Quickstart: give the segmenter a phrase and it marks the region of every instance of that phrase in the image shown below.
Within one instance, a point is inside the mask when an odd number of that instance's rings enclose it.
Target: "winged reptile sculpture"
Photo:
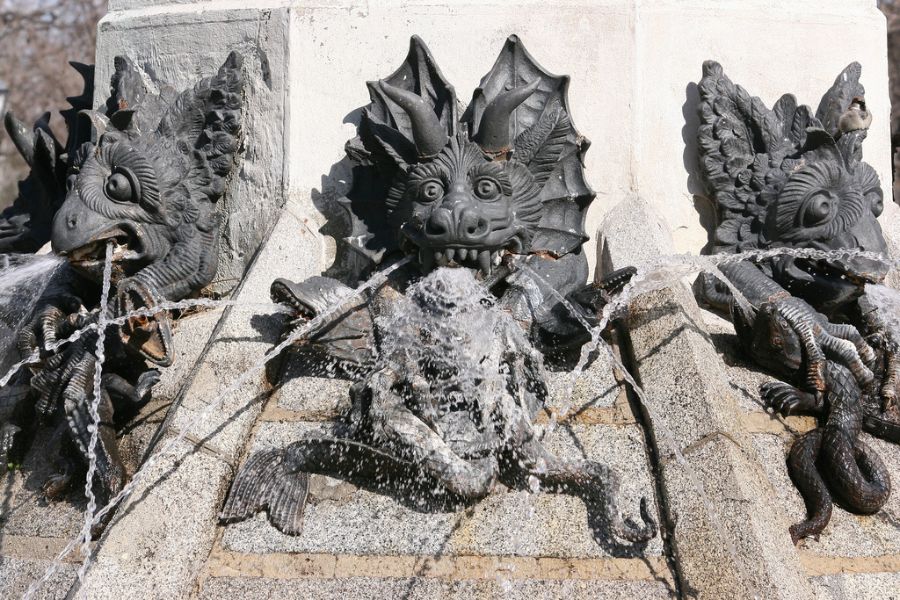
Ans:
[[[513,35],[461,116],[453,88],[445,81],[423,41],[413,36],[405,63],[387,78],[368,84],[371,102],[363,111],[357,135],[345,148],[354,165],[353,189],[341,202],[353,227],[344,240],[343,266],[352,283],[405,255],[411,262],[390,276],[387,283],[296,343],[299,352],[318,352],[354,380],[349,413],[333,435],[309,434],[285,448],[256,453],[246,461],[233,483],[221,515],[224,521],[242,520],[265,508],[272,523],[285,533],[300,533],[310,473],[328,474],[417,493],[442,494],[456,503],[470,503],[487,495],[498,480],[519,488],[534,477],[545,489],[581,495],[590,508],[601,510],[616,537],[640,544],[655,536],[656,528],[645,501],[641,502],[642,525],[623,519],[616,506],[617,474],[594,460],[563,460],[543,448],[533,417],[546,398],[542,357],[534,345],[546,351],[583,343],[587,334],[563,304],[574,303],[584,319],[594,319],[606,295],[628,280],[629,270],[595,285],[586,285],[584,212],[595,196],[584,180],[582,160],[589,143],[573,127],[567,103],[568,78],[551,75],[541,68]],[[297,312],[286,334],[345,299],[351,288],[334,278],[314,277],[299,283],[276,280],[271,295]]]
[[[240,55],[231,53],[216,74],[181,92],[162,84],[153,92],[146,86],[139,70],[125,57],[116,57],[110,101],[100,110],[82,110],[73,116],[81,143],[63,154],[52,175],[52,185],[58,185],[57,174],[64,171],[65,198],[53,217],[50,237],[53,251],[66,258],[76,276],[71,287],[48,296],[19,336],[18,345],[23,357],[39,352],[41,358],[18,383],[31,390],[10,421],[0,425],[0,455],[5,459],[13,453],[24,451],[31,433],[42,423],[55,424],[65,435],[59,469],[42,487],[46,497],[61,496],[84,470],[91,424],[88,408],[93,394],[97,330],[89,330],[78,339],[54,348],[54,344],[99,321],[98,297],[108,247],[112,246],[110,318],[125,316],[139,308],[153,309],[165,301],[176,301],[196,294],[213,279],[217,267],[220,223],[216,202],[222,196],[241,144],[242,64]],[[128,477],[117,449],[116,429],[146,402],[159,373],[147,365],[169,366],[174,358],[170,318],[164,312],[149,316],[132,316],[106,333],[99,414],[101,418],[97,448],[98,484],[105,498],[117,494]]]
[[[789,253],[771,258],[733,262],[721,269],[751,306],[737,302],[726,289],[709,277],[700,277],[695,288],[699,299],[729,313],[740,341],[755,362],[786,380],[764,384],[760,391],[767,405],[783,415],[805,413],[816,415],[820,426],[798,438],[788,454],[788,471],[807,505],[808,519],[789,528],[794,542],[822,532],[829,521],[834,499],[851,511],[867,514],[879,511],[890,494],[890,479],[884,464],[859,435],[863,431],[900,444],[900,426],[896,402],[898,375],[898,339],[866,292],[866,286],[884,281],[888,267],[874,255],[888,255],[878,218],[883,208],[883,194],[876,171],[862,160],[862,147],[870,122],[858,62],[847,66],[823,97],[815,114],[789,94],[781,97],[771,110],[727,77],[718,63],[707,61],[699,87],[701,125],[698,133],[701,173],[717,212],[717,226],[708,251],[730,253],[783,248],[831,251],[827,254],[798,256]]]

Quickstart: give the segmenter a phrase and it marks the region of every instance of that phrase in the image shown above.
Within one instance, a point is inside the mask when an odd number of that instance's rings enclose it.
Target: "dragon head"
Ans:
[[[178,94],[168,88],[153,96],[146,94],[139,75],[127,59],[117,58],[113,81],[115,108],[109,115],[83,110],[81,117],[90,121],[94,135],[76,151],[69,163],[65,200],[53,220],[51,241],[54,251],[68,258],[72,266],[93,280],[101,280],[107,244],[113,244],[113,283],[120,286],[127,281],[158,299],[177,300],[195,292],[210,282],[216,271],[220,221],[214,204],[222,194],[239,145],[241,102],[241,59],[233,52],[214,77],[204,79],[193,88]]]
[[[887,274],[887,265],[859,253],[887,254],[887,247],[877,218],[883,210],[884,197],[876,171],[862,160],[862,144],[872,119],[865,103],[860,64],[852,63],[839,75],[813,115],[810,107],[799,105],[793,95],[784,95],[771,110],[727,78],[719,64],[708,60],[699,86],[701,98],[699,139],[702,171],[716,204],[719,222],[710,248],[716,253],[779,248],[843,251],[841,255],[820,259],[784,255],[768,261],[772,276],[786,289],[827,314],[858,298],[867,283],[881,282]]]
[[[584,212],[594,195],[583,179],[582,157],[590,143],[576,132],[567,112],[567,78],[548,74],[534,61],[514,35],[508,39],[492,70],[483,79],[461,119],[454,90],[443,78],[427,48],[417,36],[412,38],[406,62],[391,76],[368,84],[372,102],[363,110],[358,137],[348,143],[347,154],[360,169],[355,170],[354,187],[343,202],[349,211],[355,234],[346,238],[351,247],[377,264],[385,253],[397,249],[411,256],[424,274],[439,266],[465,267],[488,275],[505,254],[545,253],[556,258],[579,250],[586,238],[583,227]]]

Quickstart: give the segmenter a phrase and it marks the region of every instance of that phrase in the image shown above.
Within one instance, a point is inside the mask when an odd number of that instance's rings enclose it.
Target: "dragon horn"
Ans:
[[[438,154],[447,143],[449,138],[443,126],[434,111],[425,101],[422,97],[410,91],[401,89],[381,80],[380,85],[382,91],[405,111],[410,118],[414,142],[420,158],[430,158]]]
[[[21,121],[14,116],[12,112],[6,112],[4,119],[5,128],[20,154],[29,166],[33,164],[35,136],[34,132]]]
[[[537,89],[540,83],[540,79],[535,79],[527,85],[510,90],[500,94],[491,101],[484,110],[475,140],[486,154],[499,155],[508,152],[510,148],[509,118],[513,111]]]

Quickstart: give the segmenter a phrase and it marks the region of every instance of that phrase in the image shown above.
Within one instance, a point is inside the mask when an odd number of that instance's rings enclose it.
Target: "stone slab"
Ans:
[[[463,600],[497,598],[529,600],[536,598],[548,599],[625,600],[633,599],[660,600],[674,597],[663,582],[580,581],[570,580],[504,580],[500,577],[493,579],[452,581],[418,578],[371,578],[353,577],[342,579],[283,580],[258,578],[212,578],[206,581],[198,596],[203,600],[210,600],[229,597],[251,600],[275,600],[304,598],[320,600],[369,600],[373,598],[434,599],[458,599]]]
[[[41,577],[50,565],[50,561],[42,560],[33,560],[4,557],[0,557],[0,597],[7,598],[18,598],[23,596],[33,581]],[[61,600],[66,598],[77,571],[77,565],[69,564],[63,564],[54,576],[32,597],[36,600]]]
[[[209,347],[197,364],[196,372],[170,413],[162,439],[164,443],[184,427],[192,439],[203,443],[199,449],[194,443],[179,443],[176,454],[163,457],[118,511],[116,518],[101,541],[95,562],[88,573],[82,590],[89,598],[114,593],[179,597],[186,594],[212,546],[218,510],[233,471],[231,467],[259,411],[260,402],[250,403],[248,408],[237,409],[266,391],[264,372],[253,372],[245,386],[201,423],[195,422],[198,414],[250,366],[256,365],[270,348],[278,330],[271,317],[250,317],[244,310],[226,312]],[[286,211],[234,299],[241,303],[258,304],[266,298],[272,271],[290,264],[287,276],[304,277],[309,264],[294,254],[303,238],[293,217]]]
[[[176,598],[185,597],[190,590],[199,566],[188,557],[207,554],[215,535],[214,522],[217,506],[225,491],[227,477],[231,472],[228,465],[214,456],[197,451],[193,445],[184,442],[179,444],[169,456],[149,468],[143,481],[117,513],[104,536],[87,575],[77,590],[78,596],[93,599],[131,597]]]
[[[817,577],[812,579],[817,600],[900,600],[900,573],[867,573],[865,574],[846,574]]]
[[[264,515],[225,527],[223,544],[226,549],[242,552],[313,552],[359,554],[440,555],[502,555],[576,557],[600,557],[625,552],[620,548],[610,548],[603,531],[596,538],[591,532],[584,503],[573,496],[509,490],[502,486],[484,500],[463,511],[430,513],[408,508],[393,498],[353,487],[334,479],[315,476],[330,483],[324,498],[317,498],[307,507],[302,535],[294,537],[282,534],[269,525]],[[608,465],[620,475],[619,507],[623,514],[638,518],[637,510],[639,498],[646,495],[655,513],[653,481],[644,454],[642,433],[637,426],[572,426],[560,424],[546,442],[548,449],[568,458],[588,457]],[[264,423],[259,426],[252,449],[281,447],[297,439],[299,434],[324,425],[307,423]],[[647,555],[661,555],[662,541],[657,537],[649,543],[644,551]]]

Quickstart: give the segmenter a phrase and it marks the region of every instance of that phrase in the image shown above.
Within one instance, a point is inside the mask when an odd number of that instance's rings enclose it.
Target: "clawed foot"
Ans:
[[[880,395],[882,412],[888,412],[895,408],[900,410],[900,403],[898,403],[898,387],[900,387],[900,344],[891,339],[889,335],[879,332],[868,337],[869,344],[883,350],[884,369],[881,381]]]
[[[778,381],[774,381],[761,385],[760,392],[767,407],[784,416],[801,413],[816,413],[821,411],[823,407],[823,402],[820,395],[816,395],[806,392],[786,383]]]

